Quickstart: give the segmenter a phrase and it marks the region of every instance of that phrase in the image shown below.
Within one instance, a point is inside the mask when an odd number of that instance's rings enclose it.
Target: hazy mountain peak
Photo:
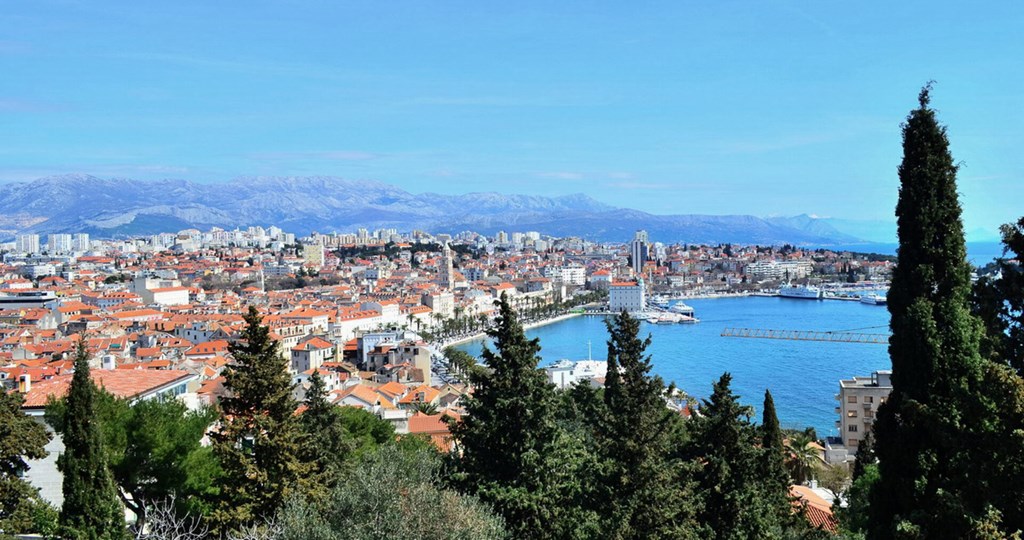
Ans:
[[[252,225],[277,225],[302,236],[314,230],[325,233],[353,231],[359,227],[456,232],[469,229],[489,235],[499,230],[533,230],[557,236],[579,236],[595,240],[628,240],[636,229],[647,229],[654,241],[824,244],[857,241],[823,221],[806,215],[765,219],[753,216],[652,215],[642,211],[608,206],[581,192],[557,197],[489,192],[448,195],[433,193],[414,194],[396,186],[372,180],[356,180],[331,176],[240,176],[225,182],[198,183],[182,180],[143,181],[128,179],[106,179],[80,173],[42,178],[28,183],[0,184],[0,215],[20,215],[19,222],[33,225],[4,231],[11,235],[20,232],[87,232],[99,237],[173,232],[187,227],[205,229],[214,226],[230,229]]]

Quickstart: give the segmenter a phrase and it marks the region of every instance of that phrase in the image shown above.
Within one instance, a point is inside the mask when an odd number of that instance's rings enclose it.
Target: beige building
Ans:
[[[867,432],[871,430],[879,407],[888,397],[892,390],[891,371],[887,370],[875,371],[870,377],[855,377],[851,379],[840,381],[840,392],[836,397],[839,401],[836,411],[840,416],[836,423],[840,431],[839,435],[844,446],[850,454],[854,454]]]

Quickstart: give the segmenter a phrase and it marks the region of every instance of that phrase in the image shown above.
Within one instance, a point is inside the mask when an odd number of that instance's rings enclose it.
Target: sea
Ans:
[[[732,374],[732,388],[744,404],[754,408],[753,420],[759,422],[765,389],[771,390],[781,424],[786,428],[799,429],[814,427],[819,437],[838,436],[835,394],[839,393],[839,380],[859,376],[870,376],[873,371],[891,369],[886,345],[722,337],[723,328],[734,327],[791,330],[846,331],[887,334],[890,317],[886,307],[863,304],[857,301],[788,299],[777,297],[740,297],[686,300],[695,310],[699,323],[663,325],[641,323],[641,336],[651,335],[652,342],[647,350],[651,357],[653,372],[700,400],[710,396],[713,383],[725,372]],[[579,316],[526,331],[528,337],[540,339],[542,367],[560,359],[605,359],[607,355],[607,332],[604,317]],[[480,353],[484,340],[463,343],[458,347],[476,356]]]

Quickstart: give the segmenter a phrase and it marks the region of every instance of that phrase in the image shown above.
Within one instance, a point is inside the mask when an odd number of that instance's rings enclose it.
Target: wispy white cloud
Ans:
[[[541,178],[563,180],[580,180],[584,178],[583,173],[563,171],[556,171],[552,172],[541,172],[536,175]]]
[[[619,180],[630,180],[635,178],[635,175],[633,173],[625,172],[611,172],[607,174],[608,178]]]
[[[606,187],[624,190],[666,190],[677,186],[665,183],[633,182],[614,182],[612,183],[605,184]]]
[[[336,161],[359,161],[377,159],[384,156],[382,154],[371,152],[355,150],[328,150],[326,151],[284,151],[262,152],[250,154],[247,156],[252,159],[274,161],[294,160],[298,159],[311,160]]]
[[[5,113],[42,113],[57,112],[68,108],[63,105],[44,101],[13,98],[6,98],[0,97],[0,112]]]

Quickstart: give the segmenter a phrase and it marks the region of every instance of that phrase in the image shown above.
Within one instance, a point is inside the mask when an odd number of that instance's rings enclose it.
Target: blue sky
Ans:
[[[896,168],[901,156],[899,127],[925,81],[937,80],[932,102],[949,128],[954,157],[963,163],[959,182],[968,230],[989,230],[1024,213],[1024,2],[867,1],[484,2],[52,2],[39,0],[6,4],[0,26],[0,181],[21,181],[68,172],[136,178],[182,178],[210,183],[242,175],[333,175],[390,182],[413,192],[493,191],[550,195],[584,192],[604,202],[659,213],[787,215],[802,213],[857,219],[891,219],[897,193]]]

